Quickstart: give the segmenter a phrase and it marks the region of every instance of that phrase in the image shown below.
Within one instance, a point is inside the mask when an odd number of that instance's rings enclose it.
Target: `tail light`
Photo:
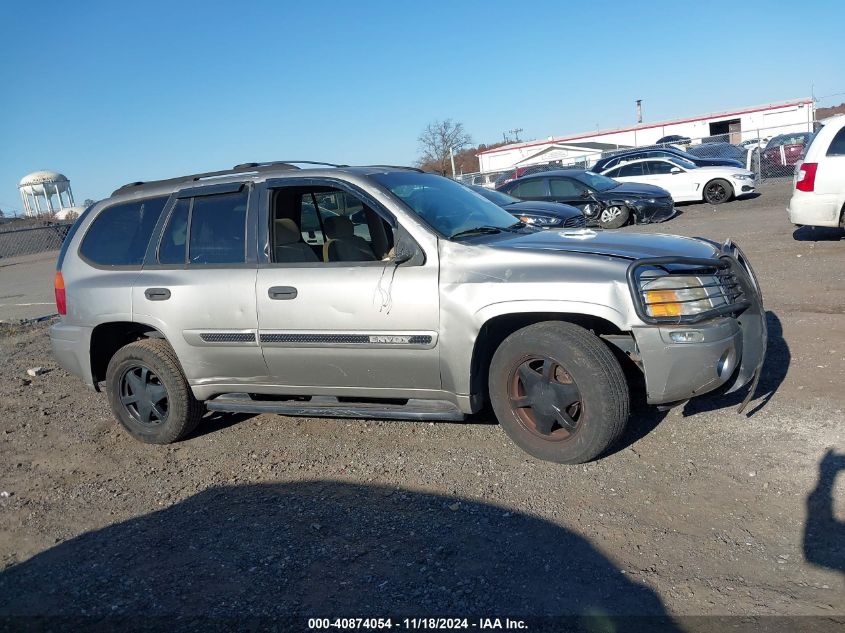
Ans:
[[[56,271],[54,278],[54,286],[56,306],[59,314],[63,316],[67,314],[66,295],[65,286],[63,277],[61,271]]]
[[[818,163],[803,163],[799,166],[798,173],[798,178],[796,181],[795,187],[798,191],[809,192],[813,192]]]

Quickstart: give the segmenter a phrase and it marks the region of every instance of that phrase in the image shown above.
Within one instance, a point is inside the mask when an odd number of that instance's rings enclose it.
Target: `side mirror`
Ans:
[[[592,192],[588,189],[586,189],[582,191],[581,196],[583,198],[588,199],[592,197]]]
[[[677,167],[673,167],[670,171],[671,174],[674,175],[681,173],[682,171],[681,169]]]
[[[394,231],[394,242],[393,253],[388,260],[393,264],[397,265],[409,262],[413,265],[421,265],[424,261],[424,256],[422,251],[414,239],[408,234],[406,230],[399,225]]]
[[[356,212],[349,217],[352,223],[357,225],[366,224],[367,222],[366,212],[363,209],[357,212]]]

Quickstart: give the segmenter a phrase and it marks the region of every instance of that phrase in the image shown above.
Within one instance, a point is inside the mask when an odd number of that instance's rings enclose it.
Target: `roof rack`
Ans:
[[[282,167],[286,167],[294,169],[299,169],[296,164],[324,166],[339,168],[349,167],[349,165],[343,164],[337,164],[325,162],[304,160],[288,160],[286,161],[260,162],[261,163],[245,163],[234,166],[234,170],[238,171],[246,169],[253,169],[265,167],[271,167],[275,168]]]
[[[138,181],[126,184],[115,190],[112,194],[113,195],[132,189],[143,187],[184,184],[198,181],[207,178],[226,176],[246,172],[258,172],[264,169],[269,169],[270,163],[258,164],[260,163],[246,163],[230,169],[199,173],[167,179],[148,181]],[[296,166],[282,162],[272,163],[272,169],[299,169]]]
[[[114,191],[112,195],[125,192],[136,188],[185,184],[208,178],[227,176],[240,173],[259,173],[263,171],[282,170],[296,170],[300,169],[296,164],[307,165],[324,166],[338,168],[345,168],[349,165],[307,160],[290,160],[288,161],[252,162],[239,164],[230,169],[200,173],[167,179],[151,181],[138,181],[125,184]],[[386,165],[371,165],[375,167],[386,167],[394,169],[405,169],[420,172],[423,170],[413,167]]]
[[[387,168],[394,169],[408,170],[420,173],[427,173],[421,169],[416,167],[408,166],[395,165],[379,164],[371,165],[369,167],[383,167]]]

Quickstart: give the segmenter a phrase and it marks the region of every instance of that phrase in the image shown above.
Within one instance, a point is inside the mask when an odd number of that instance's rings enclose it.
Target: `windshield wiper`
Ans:
[[[470,235],[495,234],[502,232],[503,229],[499,227],[489,226],[479,226],[460,231],[450,236],[450,239],[454,239],[458,237]]]

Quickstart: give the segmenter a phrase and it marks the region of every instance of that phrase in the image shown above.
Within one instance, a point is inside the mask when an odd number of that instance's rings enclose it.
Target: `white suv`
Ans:
[[[822,121],[823,125],[807,146],[802,161],[796,165],[793,194],[787,208],[789,218],[792,224],[830,227],[845,226],[845,114]]]

